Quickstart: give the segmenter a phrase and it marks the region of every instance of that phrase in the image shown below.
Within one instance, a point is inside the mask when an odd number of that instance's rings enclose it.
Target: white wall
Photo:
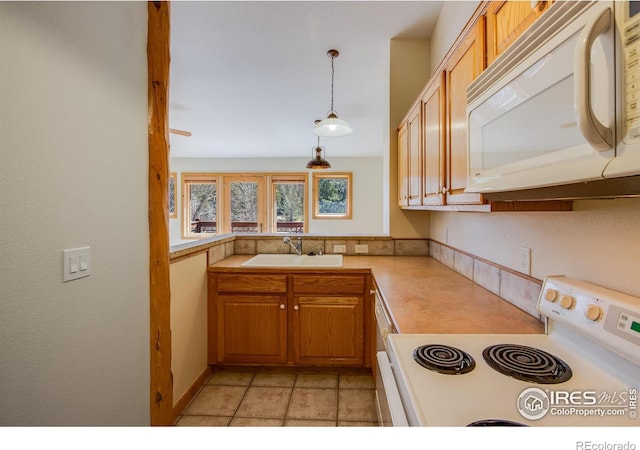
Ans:
[[[0,228],[0,425],[149,425],[149,264],[147,206],[147,74],[146,55],[147,7],[145,2],[0,2],[0,208],[3,215]],[[92,276],[63,284],[62,280],[62,250],[82,246],[91,246]]]
[[[313,219],[309,208],[309,233],[329,235],[380,235],[384,233],[383,203],[383,158],[340,158],[327,154],[326,157],[332,165],[331,169],[322,173],[337,172],[352,172],[353,182],[352,220],[320,219]],[[177,193],[178,205],[178,219],[170,219],[170,244],[175,245],[185,241],[181,240],[180,226],[181,214],[181,172],[235,172],[242,173],[265,172],[307,172],[309,185],[308,194],[308,205],[312,205],[312,171],[305,168],[309,158],[241,158],[233,159],[199,158],[172,158],[170,162],[170,170],[177,173],[179,189]]]
[[[497,263],[518,270],[518,250],[520,246],[531,248],[531,268],[533,276],[540,279],[552,274],[563,274],[640,296],[640,234],[638,227],[640,220],[640,199],[619,199],[615,200],[590,200],[576,201],[573,212],[491,213],[471,213],[439,212],[431,213],[430,238]],[[432,61],[437,65],[477,6],[475,2],[445,2],[441,15],[432,38]]]
[[[431,60],[431,70],[434,71],[441,62],[460,32],[481,2],[477,0],[469,1],[455,1],[445,1],[442,8],[437,22],[431,37],[431,50],[430,54]]]

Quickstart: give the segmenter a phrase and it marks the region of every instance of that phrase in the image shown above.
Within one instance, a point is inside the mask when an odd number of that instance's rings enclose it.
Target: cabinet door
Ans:
[[[407,121],[408,147],[408,206],[417,206],[421,205],[421,191],[422,185],[421,178],[422,174],[421,167],[422,162],[421,121],[421,105],[419,101],[410,112]]]
[[[404,207],[408,205],[408,149],[409,145],[408,138],[408,130],[407,123],[405,120],[398,130],[398,143],[397,148],[398,158],[398,204],[400,207]]]
[[[220,362],[227,363],[287,363],[287,295],[238,295],[218,295],[217,301],[218,335],[218,357]]]
[[[342,296],[338,297],[322,296],[295,296],[292,320],[293,331],[292,340],[294,348],[296,362],[305,365],[360,366],[364,363],[364,298],[360,296]]]
[[[482,203],[482,197],[478,194],[465,194],[464,189],[467,184],[468,159],[467,152],[467,120],[466,109],[467,105],[466,88],[483,70],[485,66],[485,22],[482,15],[476,24],[454,52],[450,60],[446,63],[447,117],[448,138],[447,151],[447,161],[446,204],[477,204]]]
[[[547,8],[551,2],[547,1],[492,1],[487,8],[486,14],[487,28],[487,64],[491,63],[533,23]]]
[[[445,72],[434,77],[425,90],[422,98],[423,146],[423,184],[422,188],[423,194],[422,205],[444,205],[444,200],[445,154],[446,131],[445,116]]]

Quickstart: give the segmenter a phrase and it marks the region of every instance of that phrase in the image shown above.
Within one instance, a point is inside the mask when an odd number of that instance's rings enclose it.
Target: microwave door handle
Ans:
[[[574,61],[574,79],[575,83],[574,90],[575,105],[578,125],[584,137],[593,148],[599,151],[605,151],[613,148],[613,130],[601,123],[594,115],[591,102],[591,78],[590,57],[591,49],[596,38],[607,31],[611,25],[611,11],[608,7],[591,23],[585,26],[578,40]]]

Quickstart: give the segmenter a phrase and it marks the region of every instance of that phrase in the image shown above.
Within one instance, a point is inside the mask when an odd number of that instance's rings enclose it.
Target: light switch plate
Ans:
[[[334,245],[333,248],[333,253],[346,253],[346,245]]]
[[[88,277],[91,273],[91,266],[90,247],[84,247],[80,248],[63,250],[63,282],[71,281],[79,278]]]

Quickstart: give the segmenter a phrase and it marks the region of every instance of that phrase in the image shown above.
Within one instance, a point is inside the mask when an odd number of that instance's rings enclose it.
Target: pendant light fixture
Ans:
[[[334,49],[330,49],[327,53],[331,60],[331,108],[327,116],[327,118],[317,123],[313,130],[314,133],[319,136],[343,136],[353,133],[353,129],[346,121],[339,119],[334,109],[334,59],[339,56],[339,52]]]
[[[326,169],[331,168],[331,164],[323,157],[324,147],[320,147],[320,136],[318,136],[317,141],[317,146],[312,149],[312,159],[307,163],[306,168],[309,169]],[[322,121],[319,120],[315,120],[316,125]]]

